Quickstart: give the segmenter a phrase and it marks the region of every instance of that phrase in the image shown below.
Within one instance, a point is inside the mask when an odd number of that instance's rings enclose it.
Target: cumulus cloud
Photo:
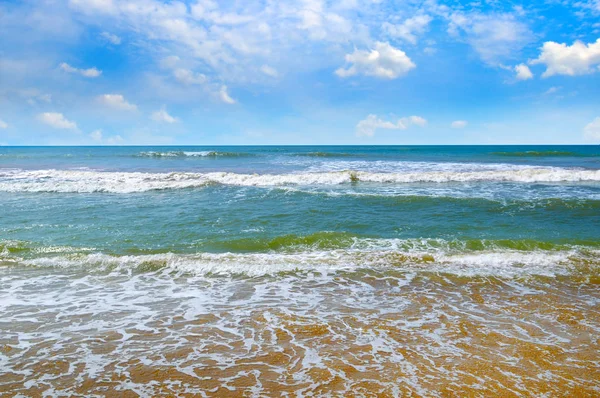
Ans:
[[[456,120],[451,123],[451,128],[456,129],[460,129],[465,128],[468,124],[468,122],[464,120]]]
[[[599,142],[600,142],[600,117],[598,117],[584,127],[584,139],[588,141]]]
[[[73,67],[72,66],[64,62],[60,64],[60,68],[64,71],[70,73],[78,74],[82,76],[90,78],[94,78],[99,77],[102,73],[102,71],[94,67],[93,68],[85,69],[81,69]]]
[[[165,108],[163,108],[151,114],[151,119],[158,122],[162,122],[171,124],[179,122],[178,121],[178,119],[168,114]]]
[[[552,86],[543,93],[543,95],[551,95],[557,93],[563,87],[560,87]]]
[[[8,128],[8,124],[1,119],[0,120],[0,129],[4,129]]]
[[[580,41],[575,41],[570,47],[565,43],[558,43],[550,41],[543,44],[539,57],[529,62],[531,65],[542,64],[546,66],[546,70],[541,77],[549,77],[555,75],[566,75],[571,76],[587,74],[600,71],[600,38],[595,42],[586,44]]]
[[[38,115],[37,117],[39,121],[52,127],[58,129],[77,129],[76,123],[67,119],[62,113],[54,112],[46,112]]]
[[[207,21],[222,25],[238,25],[253,22],[256,18],[254,15],[242,15],[230,12],[220,12],[218,8],[218,3],[211,0],[200,0],[191,6],[191,13],[195,19]]]
[[[533,75],[531,71],[527,65],[523,64],[518,64],[520,65],[516,65],[514,69],[516,73],[516,79],[519,80],[527,80],[533,78]]]
[[[353,76],[359,74],[387,79],[395,79],[405,74],[416,66],[407,55],[402,51],[392,46],[388,43],[381,42],[377,42],[374,48],[369,51],[355,49],[354,52],[345,56],[345,60],[350,66],[346,68],[338,68],[335,73],[342,78]]]
[[[124,140],[120,135],[116,135],[108,137],[105,138],[101,129],[98,129],[89,134],[89,136],[95,143],[105,145],[117,145],[122,144]]]
[[[328,7],[327,2],[322,0],[302,0],[300,1],[292,2],[290,6],[286,6],[282,7],[285,14],[289,13],[292,18],[298,22],[292,27],[307,31],[309,39],[319,41],[343,42],[353,33],[353,26],[352,21]]]
[[[473,47],[483,61],[491,65],[497,66],[500,61],[504,59],[509,59],[513,57],[531,40],[533,36],[527,25],[521,22],[513,15],[509,13],[503,14],[491,14],[455,12],[449,16],[449,23],[448,32],[451,36],[458,37],[464,37],[467,43]]]
[[[112,44],[117,45],[121,44],[121,38],[118,36],[105,31],[101,33],[101,37],[102,37]]]
[[[407,19],[400,24],[392,24],[388,22],[385,22],[382,27],[385,32],[392,37],[401,39],[412,44],[416,44],[417,40],[417,35],[421,35],[427,30],[428,26],[432,19],[429,15],[418,15]]]
[[[164,69],[171,70],[173,75],[177,81],[185,85],[200,85],[206,83],[208,80],[207,76],[201,73],[196,73],[186,68],[178,67],[179,64],[181,64],[181,58],[173,55],[163,58],[160,62],[160,66]]]
[[[360,120],[356,126],[356,136],[362,136],[373,137],[377,129],[401,130],[405,130],[412,125],[416,125],[422,127],[427,124],[427,120],[419,116],[412,116],[400,118],[395,122],[384,120],[373,114],[369,114],[366,119]]]
[[[90,13],[99,12],[110,13],[115,11],[115,5],[112,0],[69,0],[70,4],[74,6],[78,6]]]
[[[264,74],[271,77],[277,77],[278,75],[278,73],[276,69],[268,65],[265,64],[261,66],[260,71]]]
[[[171,55],[161,59],[159,63],[159,65],[163,68],[168,69],[172,69],[174,68],[180,63],[181,59],[180,57],[175,55]]]
[[[89,134],[90,138],[92,138],[95,142],[99,142],[102,141],[103,136],[102,132],[103,131],[98,129]]]
[[[32,106],[36,106],[44,103],[48,104],[52,102],[52,97],[50,94],[44,93],[34,88],[29,88],[31,89],[26,89],[18,90],[17,94],[24,99],[25,99],[28,104]]]
[[[202,71],[211,80],[233,85],[235,81],[249,81],[256,77],[250,74],[273,76],[272,66],[260,67],[266,63],[283,60],[289,64],[283,66],[288,71],[290,64],[301,69],[320,70],[343,50],[349,63],[336,71],[342,77],[364,74],[393,80],[415,67],[413,61],[402,51],[393,47],[398,39],[414,45],[429,28],[434,17],[446,18],[450,24],[449,31],[473,46],[486,62],[497,64],[499,58],[512,56],[533,37],[527,25],[521,22],[522,12],[484,14],[476,11],[454,11],[448,6],[438,5],[433,1],[417,5],[406,1],[391,13],[389,3],[378,0],[345,0],[336,2],[321,0],[312,0],[252,2],[222,2],[210,0],[176,1],[142,0],[69,0],[70,8],[88,18],[97,18],[105,29],[131,29],[128,35],[142,47],[152,52],[177,54],[185,61],[185,68],[193,71],[192,65],[202,64]],[[311,59],[287,58],[290,52],[305,57],[311,53]],[[392,46],[381,37],[373,36],[382,33],[391,40]],[[398,21],[394,15],[410,15],[406,19]],[[348,49],[348,43],[355,43],[359,50]],[[428,55],[435,51],[430,44],[425,50]],[[107,40],[112,40],[113,33],[104,32]],[[466,5],[460,9],[477,9]],[[365,48],[371,44],[376,48]]]
[[[144,42],[160,41],[160,46],[148,45],[149,49],[161,51],[165,48],[185,54],[185,57],[202,59],[206,65],[221,73],[225,66],[237,64],[245,61],[240,55],[269,53],[264,42],[265,35],[260,33],[265,22],[256,23],[256,14],[261,12],[260,7],[248,6],[244,3],[231,5],[210,1],[196,1],[191,4],[181,1],[133,0],[125,1],[103,0],[70,0],[70,7],[87,16],[102,17],[104,22],[109,20],[119,26],[131,26],[134,34],[141,37]],[[280,7],[274,7],[265,11],[271,14]],[[230,12],[222,11],[221,8],[234,9]],[[248,16],[239,13],[248,11]]]
[[[97,98],[99,102],[105,105],[114,109],[128,111],[133,111],[137,109],[137,106],[126,101],[122,94],[105,94],[101,95]]]
[[[222,102],[229,104],[235,104],[237,101],[230,96],[228,92],[228,89],[226,85],[222,85],[219,92],[219,97]]]
[[[195,73],[187,69],[182,68],[178,68],[173,71],[174,77],[181,83],[186,85],[201,84],[206,83],[207,79],[205,75],[200,73]]]
[[[187,63],[178,56],[169,56],[160,60],[160,67],[164,69],[172,71],[173,75],[178,82],[187,86],[200,86],[200,89],[207,93],[209,96],[213,97],[226,104],[236,104],[237,100],[230,96],[228,86],[217,82],[213,80],[201,73],[196,73],[189,69],[179,67],[179,65]],[[155,112],[152,116],[158,118],[163,122],[174,123],[177,119],[169,117],[165,118],[161,112],[167,112],[163,110]],[[263,64],[262,72],[266,74],[277,74],[277,71]]]
[[[281,62],[286,71],[291,65],[305,71],[319,70],[339,56],[339,51],[350,52],[349,43],[356,43],[358,49],[375,42],[370,34],[372,30],[380,31],[383,22],[389,18],[388,7],[377,1],[347,0],[343,3],[320,0],[249,2],[222,2],[210,0],[176,1],[148,0],[69,0],[70,8],[88,20],[95,21],[108,31],[130,29],[127,33],[132,42],[139,43],[140,47],[156,55],[170,53],[181,57],[183,67],[195,71],[192,66],[200,65],[208,80],[232,85],[240,81],[246,82],[274,75],[271,64],[266,68],[260,66],[273,62]],[[428,27],[424,25],[428,17],[421,12],[415,17],[403,22],[397,33],[410,41]],[[300,57],[287,57],[292,52]],[[300,59],[310,54],[311,59]]]

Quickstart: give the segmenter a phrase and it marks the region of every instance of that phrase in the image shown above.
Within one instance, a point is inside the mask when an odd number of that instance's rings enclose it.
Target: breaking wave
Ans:
[[[335,152],[306,152],[304,153],[297,153],[296,156],[310,157],[319,158],[341,158],[345,157],[358,156],[358,154],[343,153]]]
[[[229,172],[194,173],[178,172],[162,173],[126,172],[103,172],[84,170],[37,170],[33,171],[11,170],[0,173],[0,192],[59,192],[88,193],[97,192],[130,193],[157,190],[195,188],[213,184],[266,187],[309,185],[332,185],[364,183],[394,184],[417,183],[486,182],[549,183],[572,182],[600,182],[600,170],[593,170],[558,168],[532,168],[462,172],[458,171],[437,171],[394,173],[377,173],[362,171],[347,171],[275,174],[241,174]]]
[[[123,255],[95,252],[90,248],[79,249],[66,247],[33,247],[26,249],[27,245],[17,242],[0,242],[0,265],[11,266],[20,265],[37,267],[84,268],[96,271],[108,271],[121,270],[142,272],[164,270],[200,275],[235,275],[258,276],[289,272],[322,272],[355,271],[363,269],[439,272],[460,275],[480,275],[504,277],[512,277],[532,275],[551,276],[566,275],[575,273],[584,276],[600,276],[600,249],[596,242],[589,245],[559,244],[522,240],[483,240],[449,241],[441,239],[380,239],[354,238],[338,233],[320,233],[313,236],[276,238],[262,249],[275,247],[277,249],[260,252],[186,253],[166,253]]]
[[[149,151],[145,151],[140,153],[135,156],[139,157],[162,158],[192,157],[214,158],[221,157],[231,157],[235,158],[242,157],[248,157],[255,156],[254,154],[243,152],[232,152],[210,151],[171,151],[163,152]]]
[[[513,152],[509,151],[491,152],[490,154],[492,155],[510,157],[591,157],[600,156],[600,154],[585,154],[569,151],[565,151],[550,150],[546,151],[517,151]]]

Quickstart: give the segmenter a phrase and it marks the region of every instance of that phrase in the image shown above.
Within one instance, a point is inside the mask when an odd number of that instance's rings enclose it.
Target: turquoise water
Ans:
[[[57,396],[101,396],[126,392],[143,397],[187,394],[227,396],[344,396],[359,391],[358,396],[501,396],[507,391],[524,396],[592,396],[600,394],[598,367],[600,252],[600,148],[596,146],[461,146],[233,147],[0,147],[0,314],[0,393]]]
[[[59,246],[107,254],[257,252],[280,251],[297,247],[349,248],[360,239],[405,241],[406,245],[422,240],[442,240],[447,244],[486,248],[488,244],[509,248],[520,243],[534,247],[569,244],[595,248],[600,244],[600,149],[594,146],[495,147],[425,147],[124,147],[0,148],[0,199],[3,210],[0,226],[2,240],[28,249]]]

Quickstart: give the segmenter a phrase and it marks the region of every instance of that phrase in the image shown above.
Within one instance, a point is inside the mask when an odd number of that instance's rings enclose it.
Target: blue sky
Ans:
[[[9,1],[0,2],[0,144],[4,145],[295,144],[473,144],[600,143],[600,0],[564,1],[417,1],[345,0],[261,1],[55,0]]]

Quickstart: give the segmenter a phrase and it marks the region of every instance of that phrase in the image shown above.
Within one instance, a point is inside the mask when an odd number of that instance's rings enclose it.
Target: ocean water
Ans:
[[[349,396],[600,396],[600,146],[397,146],[229,147],[0,147],[0,395],[7,396]]]

